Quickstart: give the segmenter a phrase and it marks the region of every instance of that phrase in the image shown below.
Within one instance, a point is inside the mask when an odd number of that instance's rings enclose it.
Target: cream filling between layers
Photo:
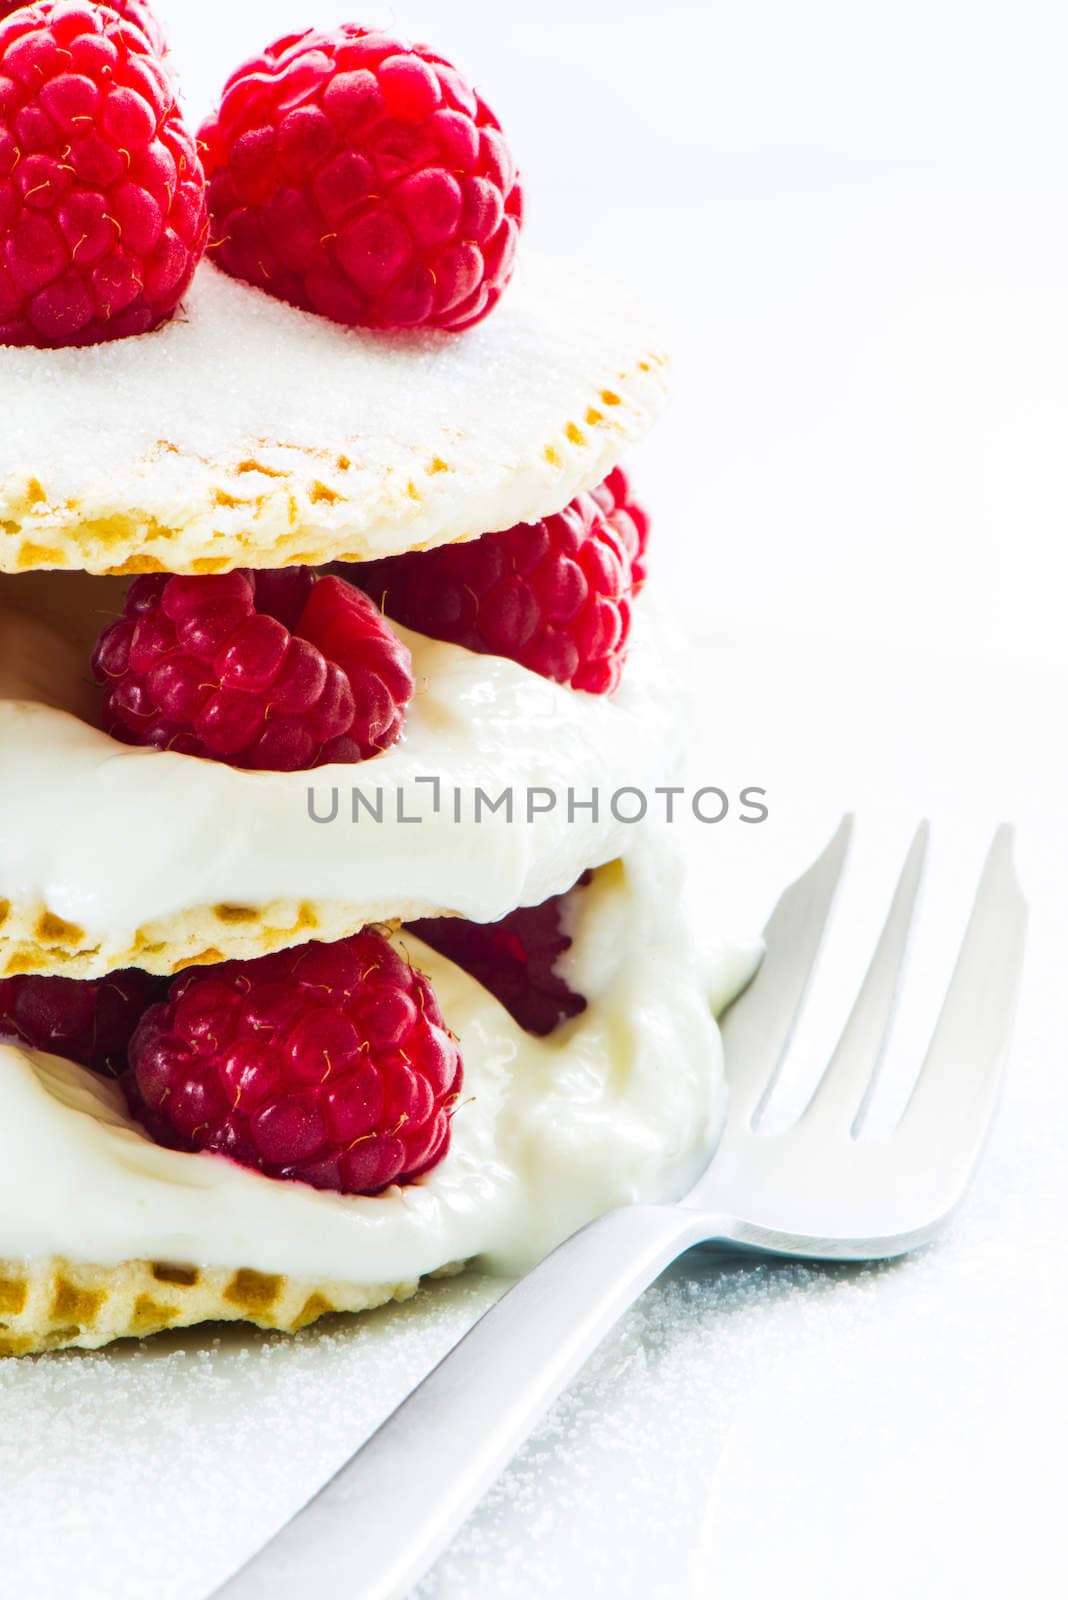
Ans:
[[[571,691],[500,657],[484,656],[400,630],[412,648],[417,685],[402,741],[372,761],[288,774],[247,773],[208,760],[123,746],[95,727],[87,662],[91,639],[116,592],[103,581],[56,575],[30,584],[20,577],[0,583],[0,698],[0,898],[40,905],[94,937],[134,936],[141,926],[207,905],[262,907],[278,900],[345,903],[369,920],[450,911],[485,922],[569,888],[583,870],[622,855],[636,828],[612,815],[611,798],[630,784],[648,793],[677,774],[680,731],[662,635],[639,604],[631,653],[619,693],[611,699]],[[511,787],[514,820],[484,803],[475,819],[475,790],[494,799]],[[380,823],[362,805],[352,822],[352,788],[383,813]],[[551,792],[556,806],[527,820],[528,795],[543,806]],[[595,789],[600,797],[597,818],[585,806]]]
[[[106,1266],[128,1259],[161,1260],[372,1284],[420,1275],[457,1260],[477,1258],[491,1270],[518,1271],[537,1260],[582,1224],[618,1204],[679,1197],[701,1172],[719,1135],[725,1095],[719,1034],[713,1016],[745,982],[759,957],[755,947],[706,949],[679,920],[683,866],[665,840],[644,836],[576,898],[567,977],[590,1001],[587,1010],[544,1041],[527,1036],[479,984],[415,939],[406,940],[413,961],[429,975],[464,1056],[465,1080],[448,1157],[422,1181],[375,1197],[345,1197],[266,1177],[213,1155],[175,1153],[156,1146],[128,1120],[117,1086],[67,1061],[0,1044],[0,1258],[30,1259],[53,1255]]]

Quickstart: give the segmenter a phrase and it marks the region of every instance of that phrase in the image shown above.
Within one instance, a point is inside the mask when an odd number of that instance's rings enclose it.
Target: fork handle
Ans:
[[[344,1593],[360,1600],[388,1600],[405,1594],[424,1573],[606,1333],[666,1266],[691,1246],[723,1235],[724,1219],[678,1207],[630,1206],[607,1214],[570,1238],[503,1296],[294,1519],[218,1592],[215,1600],[302,1600],[309,1592]]]

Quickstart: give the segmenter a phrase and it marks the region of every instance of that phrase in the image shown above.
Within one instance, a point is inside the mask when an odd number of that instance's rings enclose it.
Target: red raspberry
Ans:
[[[472,976],[497,999],[524,1030],[539,1037],[551,1034],[560,1023],[585,1011],[587,999],[573,992],[554,967],[574,941],[563,930],[563,909],[568,896],[592,882],[592,873],[586,872],[570,892],[552,897],[538,906],[517,909],[495,923],[481,924],[456,917],[424,918],[406,924],[406,929]]]
[[[244,571],[201,577],[154,575],[137,579],[128,589],[123,615],[103,630],[93,656],[93,672],[105,688],[102,726],[122,741],[228,762],[231,766],[276,771],[304,770],[330,762],[356,762],[378,753],[397,741],[414,687],[410,654],[366,595],[336,576],[317,579],[307,567],[259,575]]]
[[[617,532],[625,550],[630,555],[633,594],[638,594],[644,585],[647,575],[646,559],[650,526],[647,512],[633,499],[628,479],[623,469],[617,465],[591,493],[606,520]]]
[[[548,678],[593,693],[613,693],[619,684],[630,630],[631,603],[645,579],[646,516],[631,500],[624,472],[617,468],[595,491],[577,496],[563,511],[533,525],[525,524],[469,542],[339,568],[368,592],[394,620],[417,631],[480,652],[505,656]]]
[[[408,47],[385,34],[347,23],[333,32],[311,31],[279,40],[229,78],[218,113],[201,128],[215,256],[222,268],[288,302],[347,325],[380,328],[426,326],[454,331],[473,325],[494,307],[512,274],[523,201],[513,161],[495,117],[451,64],[422,45]]]
[[[0,981],[0,1035],[9,1034],[27,1046],[61,1056],[101,1072],[120,1073],[125,1067],[129,1041],[145,1010],[165,992],[169,980],[153,977],[136,969],[124,969],[97,980],[78,980],[62,977],[18,976]]]
[[[146,0],[91,0],[91,3],[101,5],[141,29],[154,49],[160,54],[165,53],[166,43],[161,24]],[[0,23],[15,11],[24,8],[33,0],[0,0]]]
[[[179,977],[166,1000],[146,1013],[132,1041],[126,1086],[131,1108],[158,1142],[174,1148],[214,1151],[269,1174],[347,1193],[369,1194],[422,1175],[441,1160],[449,1147],[451,1110],[462,1086],[462,1066],[456,1043],[445,1028],[433,989],[380,933],[370,929],[335,943],[309,945],[244,963],[233,962]]]
[[[108,8],[79,0],[45,0],[19,8],[0,24],[0,343],[49,347],[90,344],[150,331],[171,317],[205,248],[207,229],[204,179],[194,140],[179,112],[170,78],[141,29]]]

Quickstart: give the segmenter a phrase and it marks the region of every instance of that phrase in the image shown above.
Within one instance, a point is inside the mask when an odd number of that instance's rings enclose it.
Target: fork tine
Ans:
[[[861,986],[830,1061],[799,1120],[819,1121],[858,1132],[863,1122],[879,1072],[896,1009],[901,976],[929,842],[929,823],[923,820],[917,828],[905,860],[882,932]]]
[[[961,949],[923,1066],[894,1137],[906,1136],[937,1151],[948,1183],[962,1189],[978,1158],[997,1099],[1022,969],[1029,909],[1018,884],[1013,861],[1013,829],[1005,823],[997,831],[985,863]]]
[[[853,816],[846,814],[819,858],[780,898],[765,928],[766,956],[753,982],[721,1020],[727,1076],[730,1086],[732,1123],[741,1117],[747,1127],[758,1120],[777,1079],[803,1001],[847,855],[853,826]]]

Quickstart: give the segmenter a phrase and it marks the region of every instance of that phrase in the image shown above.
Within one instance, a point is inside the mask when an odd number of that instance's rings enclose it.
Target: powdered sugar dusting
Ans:
[[[371,1313],[357,1320],[335,1319],[332,1328],[277,1338],[244,1330],[210,1329],[112,1348],[104,1355],[53,1356],[0,1364],[0,1400],[7,1421],[0,1444],[0,1476],[11,1515],[7,1544],[21,1591],[39,1597],[76,1593],[80,1600],[116,1600],[150,1594],[157,1600],[177,1600],[209,1592],[292,1512],[376,1425],[502,1289],[490,1280],[465,1279],[434,1284],[395,1316]]]
[[[493,316],[464,334],[366,334],[292,308],[203,265],[176,319],[153,334],[85,349],[0,351],[5,403],[0,414],[0,529],[0,568],[81,566],[100,572],[146,554],[171,570],[187,570],[196,560],[272,565],[312,554],[377,554],[486,532],[551,513],[608,472],[628,440],[642,433],[660,409],[664,388],[657,338],[626,292],[563,265],[528,261]]]

